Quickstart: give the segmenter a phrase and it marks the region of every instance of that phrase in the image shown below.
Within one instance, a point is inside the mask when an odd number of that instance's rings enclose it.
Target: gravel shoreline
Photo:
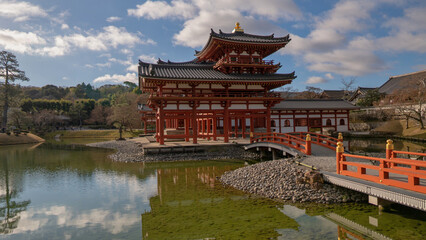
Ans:
[[[218,151],[211,151],[191,153],[176,153],[152,155],[144,155],[142,149],[142,144],[132,141],[117,141],[113,140],[113,141],[100,142],[87,144],[87,146],[111,149],[114,149],[118,151],[108,156],[114,161],[121,162],[156,162],[189,161],[212,160],[242,159],[247,160],[260,159],[258,154],[245,151],[242,146],[236,145],[221,146]]]
[[[292,159],[284,159],[278,160],[263,162],[237,169],[233,171],[226,172],[221,176],[220,181],[225,185],[250,193],[273,199],[296,202],[309,202],[329,204],[330,203],[357,202],[367,201],[367,196],[363,194],[347,189],[325,183],[308,183],[305,176],[316,174],[298,166],[294,163]]]
[[[319,174],[306,169],[294,163],[294,159],[280,159],[282,160],[267,161],[244,167],[229,172],[225,172],[220,178],[222,184],[250,193],[277,200],[297,202],[332,203],[357,202],[366,201],[367,196],[363,194],[347,189],[325,183],[321,181],[312,182],[312,176],[318,180]],[[241,159],[245,160],[260,159],[258,154],[246,151],[241,146],[237,145],[223,146],[211,151],[191,153],[181,153],[150,155],[144,155],[142,149],[142,144],[134,141],[116,141],[112,141],[100,142],[87,144],[87,146],[111,149],[115,149],[117,151],[109,156],[113,161],[124,162],[158,162],[210,160],[229,159]]]

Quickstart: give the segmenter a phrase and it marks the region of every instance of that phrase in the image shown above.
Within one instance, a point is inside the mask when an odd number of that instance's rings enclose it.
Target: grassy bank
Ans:
[[[378,127],[373,130],[374,132],[378,132],[391,133],[400,136],[407,137],[422,138],[426,138],[426,129],[420,129],[420,128],[419,124],[412,120],[409,121],[409,126],[407,130],[406,125],[406,121],[404,120],[393,120],[385,122],[382,125]]]
[[[0,145],[7,145],[24,144],[37,143],[46,141],[44,139],[37,136],[33,134],[29,133],[24,135],[25,134],[17,134],[19,135],[12,134],[8,135],[4,133],[0,133]]]
[[[112,139],[119,138],[119,131],[117,130],[65,130],[63,131],[58,131],[52,132],[45,134],[45,138],[52,138],[58,135],[62,138],[99,138]],[[138,136],[139,132],[135,131],[134,133],[128,132],[123,132],[123,137],[133,137]]]

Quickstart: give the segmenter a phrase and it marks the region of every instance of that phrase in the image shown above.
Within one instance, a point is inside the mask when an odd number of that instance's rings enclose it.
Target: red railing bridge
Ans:
[[[341,134],[336,138],[316,133],[304,132],[293,132],[291,133],[255,133],[251,134],[250,139],[251,144],[265,142],[278,144],[293,148],[307,155],[312,155],[312,143],[335,151],[336,170],[336,174],[369,181],[383,185],[390,186],[426,194],[426,157],[426,153],[399,151],[395,151],[392,140],[388,140],[386,146],[386,157],[384,158],[357,155],[344,152],[343,142],[343,138]],[[329,156],[334,158],[334,154]]]

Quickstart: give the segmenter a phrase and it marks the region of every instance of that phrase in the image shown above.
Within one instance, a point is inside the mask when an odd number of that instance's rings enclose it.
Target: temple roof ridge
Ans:
[[[289,41],[291,40],[289,34],[286,35],[281,37],[275,37],[275,34],[273,33],[269,35],[263,35],[249,34],[244,32],[240,32],[226,33],[219,29],[219,33],[216,33],[212,28],[211,31],[210,35],[213,36],[220,38],[230,38],[238,36],[254,38],[260,39],[264,39],[279,40]]]

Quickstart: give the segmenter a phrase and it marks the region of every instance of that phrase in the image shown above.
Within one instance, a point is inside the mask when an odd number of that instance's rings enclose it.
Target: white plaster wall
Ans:
[[[212,110],[220,110],[224,108],[219,105],[221,104],[212,104]]]
[[[246,110],[247,108],[248,107],[244,104],[233,104],[228,108],[231,109],[235,110],[237,109],[241,109]]]
[[[247,126],[249,127],[250,125],[250,119],[245,119],[246,125]]]
[[[177,110],[177,105],[173,104],[169,104],[163,109],[168,110]]]
[[[317,114],[313,114],[308,116],[311,118],[318,118],[322,116],[318,114]]]
[[[201,110],[209,110],[210,108],[211,107],[207,104],[200,104],[200,106],[196,109]]]
[[[347,117],[347,114],[337,114],[337,117]]]
[[[323,117],[334,118],[335,115],[333,114],[324,114]]]
[[[247,88],[250,89],[256,89],[260,90],[264,88],[263,87],[258,85],[248,85]]]
[[[191,110],[192,108],[188,106],[190,105],[186,104],[180,104],[179,107],[180,110]]]
[[[266,109],[263,104],[250,104],[249,107],[249,109]]]
[[[307,115],[296,115],[296,118],[307,118]]]
[[[281,115],[281,118],[293,118],[293,115]]]
[[[281,130],[282,134],[283,133],[293,132],[293,127],[282,127]]]
[[[308,131],[308,127],[306,126],[298,126],[300,127],[296,127],[296,132],[307,132]]]

